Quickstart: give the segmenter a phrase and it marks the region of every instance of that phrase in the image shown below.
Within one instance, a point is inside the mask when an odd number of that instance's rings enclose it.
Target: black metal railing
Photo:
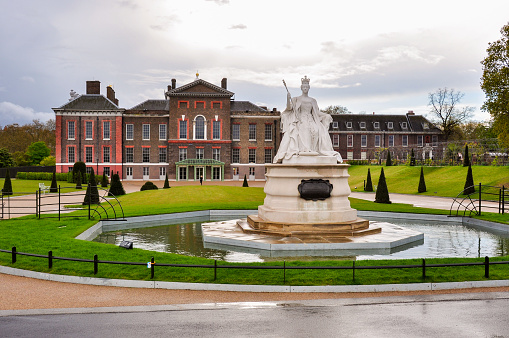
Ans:
[[[18,255],[34,257],[48,260],[48,268],[53,269],[53,260],[61,260],[88,263],[93,263],[93,271],[94,275],[98,273],[99,264],[111,264],[124,265],[145,266],[150,269],[150,278],[154,279],[156,267],[198,268],[207,269],[213,269],[213,279],[217,280],[217,273],[218,269],[272,270],[282,270],[283,276],[283,283],[286,283],[286,270],[351,270],[353,281],[357,270],[407,269],[420,269],[422,274],[422,278],[426,279],[426,269],[431,268],[454,267],[479,266],[484,266],[484,277],[489,278],[491,265],[509,264],[509,261],[491,261],[487,255],[482,262],[471,262],[438,264],[427,264],[424,258],[421,264],[404,265],[366,266],[356,266],[355,261],[352,261],[352,265],[348,266],[287,266],[285,260],[282,266],[236,265],[218,265],[215,259],[214,264],[204,265],[182,264],[156,263],[153,256],[148,262],[130,262],[99,260],[98,255],[94,255],[93,259],[89,259],[62,257],[53,256],[52,250],[47,255],[18,252],[15,246],[10,250],[0,249],[1,253],[10,253],[12,265],[16,263]]]
[[[478,185],[474,185],[466,188],[454,198],[450,210],[450,216],[462,216],[481,215],[483,210],[487,209],[490,210],[496,210],[497,213],[504,214],[509,210],[509,189],[504,186],[500,187],[484,185],[480,182]],[[475,191],[471,193],[465,193],[473,190]]]

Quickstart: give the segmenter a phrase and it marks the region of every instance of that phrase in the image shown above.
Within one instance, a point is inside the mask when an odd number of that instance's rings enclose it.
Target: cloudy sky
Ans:
[[[122,108],[130,108],[147,99],[163,99],[165,87],[176,77],[178,86],[194,80],[197,70],[203,80],[219,85],[223,77],[228,78],[228,89],[236,93],[235,100],[246,100],[271,108],[284,109],[286,93],[282,83],[284,78],[293,95],[300,95],[300,79],[306,74],[311,80],[311,96],[315,97],[322,108],[331,105],[343,105],[353,112],[404,114],[410,109],[419,114],[428,114],[428,93],[444,86],[465,93],[462,103],[476,108],[475,120],[486,120],[490,115],[480,111],[485,96],[480,89],[481,63],[488,44],[500,38],[500,28],[509,21],[509,0],[470,1],[440,0],[415,1],[249,0],[91,0],[83,1],[61,0],[0,0],[0,125],[14,123],[25,124],[36,118],[44,121],[55,116],[51,109],[67,103],[71,89],[83,95],[87,80],[100,80],[103,94],[107,85],[113,85]]]

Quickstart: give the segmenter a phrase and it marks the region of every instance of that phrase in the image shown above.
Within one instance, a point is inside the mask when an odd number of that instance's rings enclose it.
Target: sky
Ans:
[[[114,87],[120,107],[128,109],[148,99],[164,99],[164,91],[175,77],[178,86],[194,81],[198,72],[201,79],[220,86],[222,78],[228,78],[228,90],[235,93],[235,100],[252,102],[261,106],[283,110],[286,104],[286,91],[281,80],[286,81],[292,96],[300,95],[300,79],[305,75],[311,79],[309,95],[317,99],[320,109],[334,104],[344,106],[354,113],[403,114],[410,110],[429,117],[428,94],[446,86],[465,94],[460,104],[475,107],[474,121],[489,120],[489,114],[480,110],[485,97],[480,87],[481,63],[489,43],[501,38],[500,29],[509,22],[509,0],[470,1],[442,0],[413,1],[377,0],[338,1],[262,0],[91,0],[83,1],[61,0],[0,0],[0,126],[14,123],[25,124],[34,119],[45,121],[55,117],[52,109],[68,103],[70,89],[85,95],[87,80],[101,80],[101,93],[105,94],[108,84]]]

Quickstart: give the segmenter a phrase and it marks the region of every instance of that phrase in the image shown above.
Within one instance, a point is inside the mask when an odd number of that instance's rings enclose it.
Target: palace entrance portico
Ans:
[[[220,181],[224,181],[224,162],[212,159],[187,159],[175,163],[176,167],[176,180],[179,181],[199,181],[201,176],[203,176],[203,180]]]

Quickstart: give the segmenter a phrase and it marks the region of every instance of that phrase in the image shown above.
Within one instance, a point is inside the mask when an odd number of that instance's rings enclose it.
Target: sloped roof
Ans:
[[[115,104],[104,96],[97,94],[87,94],[85,95],[81,95],[75,99],[57,108],[52,108],[59,110],[123,110]]]
[[[267,112],[269,111],[252,103],[248,101],[231,101],[230,104],[230,111],[233,112],[247,112],[245,111],[254,112]]]
[[[129,109],[132,110],[162,110],[169,111],[169,100],[157,100],[149,99]]]
[[[213,96],[230,97],[234,95],[234,93],[227,90],[221,87],[212,84],[208,82],[201,79],[197,79],[197,80],[177,88],[169,90],[166,94],[171,97],[174,96]],[[206,92],[192,91],[191,89],[200,85],[204,86],[212,90]]]
[[[333,131],[371,132],[419,132],[440,133],[441,131],[434,125],[421,115],[389,115],[381,114],[377,115],[361,114],[337,114],[331,115],[334,122],[338,122],[338,128],[333,128],[332,123],[329,130]],[[351,122],[351,128],[348,128],[347,122]],[[374,127],[376,122],[378,122],[378,128]],[[392,123],[392,128],[389,128],[391,121]],[[364,123],[364,128],[360,126]],[[426,130],[425,126],[429,127]],[[406,128],[402,128],[406,125]]]

